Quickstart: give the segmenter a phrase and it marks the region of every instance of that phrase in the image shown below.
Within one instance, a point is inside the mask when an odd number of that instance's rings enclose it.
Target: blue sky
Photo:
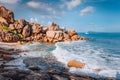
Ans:
[[[54,22],[58,24],[62,27],[66,27],[68,29],[74,29],[80,32],[92,31],[107,32],[120,32],[120,0],[0,0],[0,5],[4,5],[5,6],[9,9],[13,10],[15,15],[15,19],[25,19],[28,21],[37,22],[41,24],[48,25],[52,22]]]

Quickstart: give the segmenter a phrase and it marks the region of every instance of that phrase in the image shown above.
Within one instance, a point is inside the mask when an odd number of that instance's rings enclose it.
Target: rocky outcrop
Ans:
[[[71,38],[73,35],[77,35],[77,32],[74,30],[70,30],[69,29],[68,34]]]
[[[44,72],[27,71],[15,69],[0,69],[0,80],[118,80],[114,78],[94,78],[86,75],[80,74],[73,74],[69,72],[58,72],[54,70],[51,70]]]
[[[33,34],[39,34],[42,30],[42,26],[41,28],[40,24],[32,24],[32,30]]]
[[[14,22],[14,13],[10,10],[6,9],[4,6],[0,6],[0,17],[2,17],[7,20],[8,25],[9,24]]]
[[[4,25],[0,23],[0,25],[1,27],[2,25],[2,29],[0,26],[0,39],[1,42],[15,42],[19,40],[19,37],[11,32],[9,30],[6,26],[3,26]]]
[[[83,37],[78,36],[77,32],[74,30],[69,30],[67,31],[66,29],[62,28],[60,28],[58,24],[52,23],[51,23],[50,27],[47,27],[40,24],[34,23],[30,23],[23,19],[15,20],[14,19],[14,13],[10,10],[9,10],[2,6],[0,6],[0,29],[1,29],[0,33],[1,37],[0,35],[0,41],[14,42],[19,40],[20,41],[33,41],[42,42],[53,43],[67,41],[83,40],[85,40],[85,38]]]

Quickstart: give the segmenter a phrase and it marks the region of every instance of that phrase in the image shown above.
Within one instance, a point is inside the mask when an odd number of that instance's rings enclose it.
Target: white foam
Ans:
[[[45,56],[50,54],[49,48],[49,44],[48,46],[40,43],[32,43],[34,44],[30,44],[20,45],[22,46],[18,49],[27,50],[29,51],[27,52],[22,52],[18,54],[20,55],[17,55],[13,56],[17,59],[13,60],[12,60],[7,63],[5,64],[7,65],[11,65],[16,66],[18,67],[7,67],[10,68],[17,68],[25,70],[27,70],[27,69],[24,63],[23,64],[23,60],[27,58],[40,57],[45,57]]]
[[[119,61],[120,63],[120,58],[119,58],[112,56],[111,57],[107,56],[108,55],[104,53],[102,49],[97,49],[97,50],[93,47],[88,44],[84,41],[77,41],[77,42],[61,43],[57,43],[56,45],[56,49],[52,52],[53,54],[58,60],[59,61],[65,64],[69,63],[67,62],[74,59],[81,62],[85,63],[85,67],[83,69],[71,68],[70,67],[70,72],[75,73],[84,73],[90,75],[94,77],[115,77],[117,76],[117,78],[120,78],[120,77],[119,77],[116,75],[120,75],[120,74],[116,74],[119,73],[120,73],[120,66]],[[101,70],[97,73],[94,72],[98,69]]]

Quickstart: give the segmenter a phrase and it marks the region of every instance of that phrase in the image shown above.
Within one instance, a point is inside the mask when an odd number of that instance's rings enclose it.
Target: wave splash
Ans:
[[[75,68],[71,67],[69,71],[73,73],[82,73],[87,74],[94,77],[113,77],[120,78],[120,69],[119,65],[120,67],[119,61],[120,63],[120,55],[116,54],[111,54],[104,52],[104,50],[103,49],[99,47],[94,45],[95,46],[91,45],[88,41],[77,41],[73,42],[64,42],[56,43],[56,48],[52,53],[58,60],[59,61],[65,64],[69,63],[67,62],[74,59],[75,60],[85,63],[85,67],[83,69]],[[97,72],[95,71],[100,70]]]

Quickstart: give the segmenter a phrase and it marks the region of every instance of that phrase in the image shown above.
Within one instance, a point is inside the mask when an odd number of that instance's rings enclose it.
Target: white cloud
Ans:
[[[27,3],[28,6],[33,8],[37,8],[40,7],[40,3],[32,1],[31,1]]]
[[[44,2],[38,1],[40,2],[36,1],[28,1],[30,2],[26,3],[27,7],[35,11],[36,12],[38,12],[41,16],[41,18],[46,19],[44,18],[53,19],[61,19],[61,16],[62,18],[65,14],[65,11],[62,10],[59,5],[57,5],[49,4]]]
[[[80,15],[83,16],[88,15],[88,14],[93,12],[94,11],[94,7],[90,6],[89,6],[85,8],[80,11]]]
[[[51,8],[51,6],[47,4],[42,2],[31,1],[27,3],[27,7],[28,6],[32,8],[38,9],[40,11],[45,12],[43,11],[47,12],[45,11],[49,12],[53,12],[54,10],[52,6]]]
[[[82,0],[71,0],[70,2],[66,2],[68,10],[69,9],[70,10],[76,7],[82,3]]]
[[[0,3],[9,4],[15,4],[21,0],[0,0]]]
[[[48,4],[41,2],[31,1],[27,3],[28,6],[32,8],[41,9],[47,10],[48,11],[52,11],[54,9],[49,5]]]

